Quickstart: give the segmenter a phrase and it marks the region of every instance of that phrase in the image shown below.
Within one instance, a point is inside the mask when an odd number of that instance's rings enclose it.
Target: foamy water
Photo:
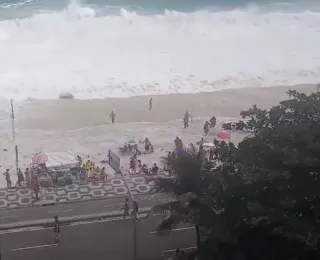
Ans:
[[[182,128],[182,120],[177,120],[164,123],[134,123],[118,124],[116,128],[104,126],[52,133],[40,131],[21,131],[19,138],[19,166],[23,169],[29,166],[32,160],[32,155],[40,151],[47,152],[73,152],[80,155],[84,158],[90,155],[90,159],[99,164],[99,162],[106,159],[109,149],[118,152],[119,147],[123,146],[125,142],[129,141],[133,138],[137,141],[143,141],[147,136],[153,144],[155,149],[155,153],[145,156],[138,157],[150,167],[155,163],[162,166],[161,157],[165,155],[174,148],[174,139],[177,135],[184,140],[186,147],[190,143],[197,143],[203,136],[207,141],[212,141],[221,127],[222,122],[233,122],[234,118],[218,118],[217,129],[211,129],[209,135],[204,137],[202,129],[204,120],[209,118],[195,118],[189,129]],[[0,131],[0,145],[9,151],[0,150],[0,171],[5,171],[6,168],[11,169],[11,175],[13,183],[16,183],[17,179],[15,172],[14,144],[12,142],[8,143],[5,139],[10,139],[10,132],[6,131]],[[236,143],[242,140],[248,134],[244,133],[232,132],[232,141]],[[129,156],[121,156],[121,165],[128,170]],[[0,175],[0,187],[5,187],[6,184],[4,176]],[[113,171],[108,168],[108,174],[112,175]],[[143,150],[143,145],[139,144],[140,149]]]
[[[310,10],[307,6],[296,11],[283,12],[276,9],[263,12],[257,7],[230,11],[208,11],[204,10],[190,13],[183,13],[171,11],[155,15],[141,15],[121,9],[118,15],[101,14],[99,9],[72,3],[62,11],[38,13],[26,18],[0,21],[0,74],[1,98],[9,99],[44,98],[57,98],[61,91],[70,91],[78,98],[124,97],[148,94],[181,93],[218,90],[228,88],[238,88],[252,86],[288,85],[302,83],[320,83],[320,13]]]

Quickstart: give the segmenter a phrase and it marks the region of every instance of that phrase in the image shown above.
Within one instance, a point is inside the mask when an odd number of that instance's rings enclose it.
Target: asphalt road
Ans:
[[[99,259],[122,260],[132,260],[133,244],[132,220],[117,220],[117,221],[93,223],[83,223],[78,225],[63,227],[61,229],[61,241],[59,245],[53,244],[54,236],[52,229],[45,229],[4,234],[0,236],[0,243],[2,254],[2,260],[35,260],[39,259],[54,260],[68,260],[72,259],[77,260]],[[189,248],[195,246],[195,230],[191,227],[183,226],[179,227],[170,234],[160,235],[152,233],[157,225],[161,222],[161,217],[150,217],[143,219],[142,223],[137,222],[137,234],[138,256],[138,260],[153,260],[164,259],[163,253],[173,252],[177,248]]]
[[[85,215],[98,213],[102,213],[114,211],[118,211],[123,209],[125,197],[119,197],[115,198],[112,198],[101,200],[77,202],[75,203],[58,204],[51,206],[41,206],[20,208],[16,209],[12,209],[4,210],[0,211],[0,224],[5,224],[19,222],[53,218],[56,214],[60,217],[69,217],[79,215]],[[167,196],[163,194],[145,194],[134,197],[137,199],[140,208],[151,207],[157,204],[163,203],[169,200]],[[131,208],[131,202],[130,205]]]

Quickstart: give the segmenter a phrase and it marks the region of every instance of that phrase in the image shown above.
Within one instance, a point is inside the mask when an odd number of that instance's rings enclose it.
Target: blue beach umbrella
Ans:
[[[132,146],[133,146],[137,145],[137,141],[136,140],[135,141],[133,137],[131,140],[127,142],[127,145]]]

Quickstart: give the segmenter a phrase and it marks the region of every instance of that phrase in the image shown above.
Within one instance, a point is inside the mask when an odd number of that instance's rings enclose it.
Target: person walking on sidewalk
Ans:
[[[55,215],[54,220],[54,228],[55,238],[55,242],[56,244],[60,243],[60,223],[57,215],[56,217]]]
[[[127,218],[126,217],[126,216],[130,216],[129,209],[129,198],[126,198],[125,201],[124,208],[123,219]]]
[[[137,220],[140,222],[142,222],[142,221],[138,216],[139,210],[139,206],[137,201],[134,201],[133,204],[134,208],[131,214],[133,218],[134,216],[136,219]]]

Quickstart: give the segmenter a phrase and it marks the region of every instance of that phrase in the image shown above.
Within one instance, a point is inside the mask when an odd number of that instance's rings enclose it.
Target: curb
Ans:
[[[117,217],[122,217],[123,215],[123,211],[112,211],[114,212],[99,213],[95,214],[83,215],[79,215],[68,217],[63,217],[59,218],[60,224],[62,226],[67,226],[73,223],[88,221],[101,220]],[[51,219],[32,220],[34,221],[19,222],[15,223],[3,224],[0,225],[0,231],[16,230],[17,229],[28,228],[37,227],[48,228],[53,227],[53,218],[49,218]],[[145,214],[150,212],[152,208],[141,208],[139,211],[140,214]]]

